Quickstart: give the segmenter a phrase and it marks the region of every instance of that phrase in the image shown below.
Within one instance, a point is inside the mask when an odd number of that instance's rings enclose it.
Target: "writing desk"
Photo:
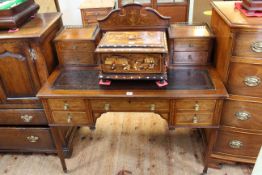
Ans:
[[[169,85],[161,88],[156,85],[154,81],[112,81],[111,86],[98,86],[98,79],[99,69],[94,67],[72,67],[68,68],[59,68],[54,71],[37,95],[41,100],[44,106],[47,116],[49,125],[52,129],[52,134],[54,138],[58,154],[65,172],[67,171],[62,148],[64,142],[59,133],[58,126],[89,126],[94,128],[97,119],[105,112],[153,112],[159,114],[162,118],[166,120],[170,128],[177,127],[202,128],[218,128],[220,120],[221,108],[223,101],[228,95],[223,84],[214,70],[209,67],[179,67],[169,68],[168,73]]]

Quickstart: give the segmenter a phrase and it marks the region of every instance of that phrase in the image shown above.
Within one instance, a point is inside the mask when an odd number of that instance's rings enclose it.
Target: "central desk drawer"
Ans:
[[[66,111],[70,110],[70,111],[74,110],[72,111],[84,111],[85,109],[85,105],[84,100],[78,99],[48,99],[48,103],[51,110],[55,110],[59,111],[63,110]]]
[[[180,126],[191,125],[195,127],[196,126],[208,126],[213,124],[213,113],[203,113],[199,114],[191,113],[176,113],[175,118],[175,124],[176,126]]]
[[[176,101],[175,102],[175,107],[176,111],[207,111],[213,112],[215,108],[216,102],[216,100],[178,100]]]
[[[169,111],[169,100],[124,100],[114,100],[106,99],[104,100],[92,100],[90,101],[91,103],[92,110],[99,111],[118,111],[122,112],[129,111]]]
[[[54,124],[73,125],[71,124],[82,125],[86,125],[91,124],[93,123],[91,118],[84,112],[75,112],[59,111],[55,111],[52,113],[52,117],[54,122]]]

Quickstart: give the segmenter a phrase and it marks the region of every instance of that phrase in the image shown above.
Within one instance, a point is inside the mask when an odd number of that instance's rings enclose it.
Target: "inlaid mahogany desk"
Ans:
[[[111,86],[98,86],[98,79],[99,70],[94,67],[71,67],[69,68],[59,68],[55,70],[49,78],[47,83],[42,87],[37,96],[42,100],[52,132],[58,153],[65,173],[67,170],[62,150],[63,140],[58,131],[58,126],[87,126],[94,127],[97,119],[102,113],[111,112],[153,112],[159,114],[162,118],[166,120],[170,128],[175,127],[204,128],[219,128],[221,108],[224,99],[228,96],[226,89],[216,73],[211,67],[181,67],[169,68],[168,73],[169,85],[165,87],[159,88],[154,81],[125,81],[113,80]]]

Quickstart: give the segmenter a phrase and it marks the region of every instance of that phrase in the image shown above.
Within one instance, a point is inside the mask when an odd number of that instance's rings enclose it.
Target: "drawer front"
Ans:
[[[188,125],[193,127],[202,126],[212,126],[213,122],[213,113],[203,113],[199,114],[193,113],[176,113],[175,116],[175,125],[178,126],[188,126]]]
[[[91,118],[84,112],[73,112],[67,111],[54,111],[52,114],[52,119],[53,117],[54,124],[72,125],[74,124],[79,125],[92,124],[93,122]]]
[[[253,57],[262,58],[262,32],[248,32],[246,33],[236,33],[235,35],[233,51],[233,56],[248,57]]]
[[[249,96],[262,97],[262,65],[256,65],[240,63],[232,63],[231,66],[231,70],[229,75],[228,84],[228,89],[229,93],[239,95],[245,95]]]
[[[174,51],[207,51],[209,48],[209,44],[210,44],[209,40],[202,40],[198,39],[200,40],[186,39],[175,39],[174,42]]]
[[[65,52],[66,51],[71,52],[73,51],[77,53],[77,52],[82,51],[87,51],[94,52],[95,48],[95,44],[93,42],[89,41],[72,41],[68,42],[64,41],[62,42],[58,42],[56,43],[56,47],[61,51]]]
[[[216,102],[216,100],[178,100],[176,101],[175,102],[175,107],[176,111],[196,111],[194,112],[208,111],[213,112],[215,108]]]
[[[178,64],[195,65],[206,65],[208,61],[208,52],[174,52],[173,63]]]
[[[261,116],[262,112],[262,103],[249,102],[245,101],[226,100],[224,104],[222,115],[221,124],[227,126],[231,126],[239,128],[249,129],[262,130],[262,120]]]
[[[97,16],[101,15],[105,16],[110,12],[112,8],[100,8],[102,9],[97,8],[95,9],[81,9],[81,13],[83,17],[89,16],[92,15]]]
[[[38,151],[55,150],[55,148],[54,144],[52,140],[51,133],[49,128],[0,128],[0,141],[1,139],[0,145],[0,149],[5,149],[14,150],[18,149],[19,150],[23,150],[28,151],[32,150],[32,151],[36,150]]]
[[[47,123],[48,123],[43,109],[9,109],[7,110],[0,110],[0,125],[47,125]]]
[[[76,99],[48,99],[48,103],[51,110],[56,110],[60,111],[62,110],[67,111],[71,110],[69,111],[84,111],[85,109],[85,104],[84,100]]]
[[[74,51],[68,52],[70,51],[63,51],[59,53],[58,52],[59,62],[61,64],[68,64],[72,65],[72,64],[76,65],[87,64],[96,64],[95,58],[95,54],[94,52],[82,51],[77,51],[79,52]]]
[[[92,110],[101,111],[118,111],[122,112],[127,111],[153,111],[151,112],[158,111],[169,111],[169,100],[112,100],[107,99],[103,100],[90,100],[91,104]]]
[[[258,135],[251,133],[245,133],[234,131],[228,131],[220,130],[218,136],[218,138],[215,145],[214,151],[217,152],[225,153],[230,155],[237,156],[256,157],[258,154],[262,144],[262,135]]]

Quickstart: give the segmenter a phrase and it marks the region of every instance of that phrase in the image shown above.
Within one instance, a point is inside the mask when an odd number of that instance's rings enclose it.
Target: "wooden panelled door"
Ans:
[[[191,0],[118,0],[118,4],[120,8],[121,7],[126,4],[131,3],[138,3],[143,5],[144,6],[151,7],[155,9],[160,12],[160,14],[164,15],[165,16],[170,16],[171,18],[171,23],[180,22],[186,22],[188,19],[189,5],[189,1]]]
[[[0,54],[0,98],[2,103],[11,100],[28,97],[34,97],[40,87],[39,78],[34,75],[38,75],[34,72],[36,71],[34,64],[34,60],[30,57],[30,48],[26,42],[20,42],[14,41],[10,42],[6,41],[6,42],[1,43]]]

